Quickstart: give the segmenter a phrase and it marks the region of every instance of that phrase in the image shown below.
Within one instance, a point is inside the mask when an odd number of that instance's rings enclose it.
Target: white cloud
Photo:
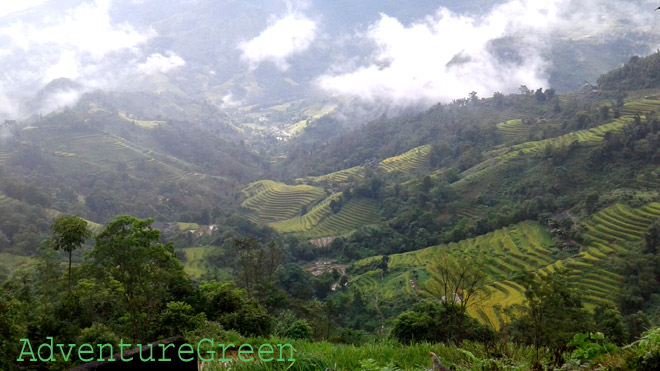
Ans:
[[[63,77],[78,81],[86,89],[111,87],[142,71],[138,66],[142,60],[141,49],[145,43],[157,34],[151,29],[139,30],[126,23],[115,24],[110,15],[112,0],[81,1],[79,5],[68,9],[54,7],[48,16],[40,18],[33,16],[29,18],[21,17],[0,29],[0,62],[3,66],[3,72],[0,76],[0,97],[4,97],[0,102],[4,108],[0,107],[0,118],[7,117],[15,118],[21,114],[20,105],[33,97],[36,92],[52,80]],[[167,70],[183,63],[182,59],[172,54],[167,56],[155,54],[146,59],[141,67]],[[42,110],[67,104],[74,103],[78,94],[69,93],[52,98],[52,104],[46,104]],[[37,5],[44,1],[31,1],[27,4]]]
[[[25,24],[19,21],[0,31],[0,34],[8,36],[13,41],[15,45],[25,50],[32,49],[36,47],[55,45],[61,48],[72,49],[79,53],[86,53],[95,58],[100,58],[111,52],[122,49],[136,47],[155,35],[153,29],[145,33],[140,33],[128,24],[122,24],[118,25],[112,24],[109,12],[112,0],[97,0],[91,3],[84,3],[77,7],[67,11],[65,15],[51,17],[44,19],[42,24]]]
[[[185,61],[179,56],[172,52],[168,52],[166,57],[159,53],[155,53],[149,56],[146,61],[138,66],[138,70],[144,73],[149,74],[157,72],[165,73],[169,71],[185,65]]]
[[[639,17],[640,7],[602,0],[557,0],[544,2],[533,0],[510,0],[495,7],[485,16],[462,16],[442,8],[432,15],[405,26],[395,18],[382,14],[380,20],[371,26],[364,36],[372,41],[377,48],[369,64],[347,70],[329,72],[316,80],[322,89],[340,95],[358,97],[368,102],[384,101],[389,104],[402,106],[433,103],[465,97],[472,91],[477,91],[480,96],[490,96],[494,91],[513,92],[522,84],[532,87],[547,86],[547,63],[544,57],[552,38],[600,35],[615,27],[624,25],[629,29],[654,22],[646,16]],[[506,59],[494,54],[492,41],[508,37],[508,43],[514,43],[520,58]]]
[[[50,112],[57,109],[75,104],[78,101],[82,94],[78,91],[70,89],[65,90],[60,90],[55,92],[47,97],[41,104],[40,110],[44,112]]]
[[[242,59],[249,63],[251,68],[255,68],[261,63],[265,61],[269,61],[273,63],[281,70],[285,70],[289,67],[287,60],[291,55],[304,51],[310,46],[316,35],[317,26],[315,22],[300,14],[296,13],[291,13],[272,23],[269,27],[254,38],[247,42],[240,44],[239,48],[242,52]]]
[[[22,0],[20,1],[4,1],[0,3],[0,17],[1,17],[17,12],[25,10],[30,8],[35,7],[50,0]]]

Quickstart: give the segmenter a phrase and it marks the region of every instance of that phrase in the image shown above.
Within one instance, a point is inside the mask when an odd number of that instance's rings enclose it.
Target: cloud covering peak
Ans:
[[[293,55],[305,51],[312,43],[316,35],[317,27],[316,22],[296,12],[291,12],[281,18],[277,19],[266,29],[254,38],[246,42],[240,44],[239,48],[242,52],[242,59],[249,63],[251,69],[256,68],[260,63],[268,61],[273,63],[281,70],[287,70],[289,66],[287,59]]]
[[[469,92],[476,91],[481,96],[488,96],[497,91],[508,93],[513,92],[521,85],[528,85],[532,87],[547,86],[549,62],[547,56],[553,38],[592,37],[603,33],[619,25],[626,25],[630,29],[654,20],[638,15],[642,8],[638,5],[626,7],[619,3],[591,0],[584,1],[554,0],[543,2],[532,0],[510,0],[493,7],[488,13],[480,16],[459,15],[441,7],[436,13],[407,25],[385,14],[363,34],[359,35],[377,46],[368,63],[348,70],[335,67],[317,79],[317,84],[326,91],[340,95],[357,97],[368,102],[384,101],[388,104],[402,106],[433,103],[467,96]],[[512,55],[504,55],[498,52],[496,44],[505,39]]]
[[[71,8],[60,8],[48,1],[34,0],[19,8],[0,8],[1,15],[42,5],[46,11],[36,12],[29,17],[7,18],[0,25],[0,61],[3,65],[4,72],[0,79],[0,118],[16,118],[32,112],[32,106],[28,110],[22,105],[31,99],[35,93],[52,81],[59,78],[66,78],[82,83],[81,90],[55,94],[38,111],[44,112],[75,103],[82,91],[99,88],[111,88],[121,85],[137,74],[168,71],[186,63],[174,53],[153,53],[145,57],[142,48],[158,34],[151,28],[138,29],[127,23],[117,23],[111,18],[112,0],[85,1]]]

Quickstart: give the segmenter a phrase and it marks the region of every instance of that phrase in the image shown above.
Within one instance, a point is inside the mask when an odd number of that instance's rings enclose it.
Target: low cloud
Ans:
[[[291,12],[285,16],[276,20],[266,29],[254,38],[246,42],[240,44],[239,48],[242,52],[242,59],[248,62],[251,69],[257,68],[261,62],[272,62],[281,70],[287,70],[289,66],[287,60],[290,56],[304,51],[309,48],[316,36],[317,28],[316,22],[296,12]]]
[[[140,67],[167,70],[180,65],[183,61],[173,54],[166,56],[156,54],[145,58],[140,49],[157,34],[151,29],[139,30],[126,23],[115,24],[110,15],[112,0],[88,1],[69,9],[62,9],[46,1],[29,1],[30,6],[42,4],[48,11],[49,16],[12,19],[7,18],[0,28],[0,62],[3,66],[3,73],[0,77],[0,119],[15,118],[31,113],[24,105],[42,88],[52,80],[64,77],[83,84],[82,90],[115,87],[137,73],[144,72]],[[80,92],[68,92],[50,98],[38,111],[44,113],[53,108],[75,103]]]
[[[168,72],[174,69],[181,67],[185,65],[185,61],[179,56],[172,52],[168,52],[166,57],[159,53],[155,53],[149,56],[146,61],[138,66],[138,70],[143,73],[149,74],[157,72],[164,73]]]
[[[490,12],[482,16],[467,16],[454,13],[443,7],[434,14],[407,25],[385,14],[365,32],[356,36],[370,40],[377,47],[369,63],[349,70],[337,66],[317,80],[318,85],[326,91],[343,96],[356,97],[369,103],[383,102],[394,106],[428,105],[468,96],[468,92],[475,91],[481,96],[490,96],[496,91],[514,93],[521,84],[532,87],[547,86],[549,63],[546,56],[555,38],[595,37],[606,38],[609,31],[623,32],[648,28],[654,23],[648,2],[632,5],[628,2],[560,0],[542,2],[531,0],[510,0],[492,8]],[[503,40],[502,44],[513,45],[513,55],[504,55],[495,47]]]

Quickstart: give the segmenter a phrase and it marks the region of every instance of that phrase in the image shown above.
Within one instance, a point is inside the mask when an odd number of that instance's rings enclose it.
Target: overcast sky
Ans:
[[[311,83],[325,93],[396,105],[431,104],[467,96],[470,91],[477,91],[480,96],[489,96],[496,91],[512,93],[521,85],[547,87],[549,65],[544,56],[551,46],[550,40],[560,38],[609,38],[625,33],[641,31],[658,34],[658,14],[652,10],[658,5],[652,1],[600,0],[508,0],[496,2],[479,13],[457,13],[441,6],[425,15],[405,22],[376,8],[370,10],[370,23],[340,23],[319,11],[314,1],[294,1],[266,0],[275,11],[266,13],[265,27],[244,35],[231,35],[237,42],[229,47],[239,56],[235,62],[248,73],[266,65],[274,66],[273,73],[295,78],[295,60],[302,57],[312,58],[322,48],[336,50],[328,55],[341,57],[320,59],[317,64],[318,73]],[[83,90],[57,92],[43,103],[43,112],[74,102],[83,91],[94,89],[114,89],[141,76],[156,74],[174,74],[192,66],[177,50],[162,48],[155,50],[149,46],[161,36],[152,25],[132,23],[113,18],[119,5],[144,6],[159,0],[26,0],[4,2],[0,7],[0,62],[4,66],[0,78],[0,119],[21,116],[24,103],[53,79],[65,77],[80,83]],[[514,41],[522,58],[513,62],[497,58],[489,46],[498,37]],[[189,11],[206,0],[187,0]],[[199,73],[214,74],[212,65]],[[410,7],[415,2],[402,2],[400,7]],[[209,40],[210,49],[217,40]],[[347,18],[354,19],[355,14],[347,14]],[[650,53],[658,45],[650,45]]]

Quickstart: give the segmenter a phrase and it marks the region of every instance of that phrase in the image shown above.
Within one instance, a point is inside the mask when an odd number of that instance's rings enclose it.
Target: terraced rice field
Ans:
[[[359,179],[364,176],[364,166],[357,166],[351,168],[342,170],[324,175],[314,177],[310,177],[295,179],[299,183],[322,184],[326,183],[329,184],[335,183],[339,183],[347,181],[351,178]]]
[[[69,135],[48,136],[48,127],[34,129],[44,131],[43,135],[50,139],[43,145],[51,150],[53,155],[63,159],[70,158],[90,162],[96,164],[102,164],[114,166],[119,163],[138,164],[143,160],[148,166],[150,171],[157,172],[165,181],[196,180],[205,179],[207,175],[195,173],[190,170],[193,166],[180,160],[145,149],[136,144],[114,135],[101,132]]]
[[[642,99],[642,100],[631,102],[624,104],[622,111],[622,115],[627,115],[632,116],[636,114],[643,115],[652,111],[659,112],[660,110],[660,100],[654,99]]]
[[[556,261],[551,255],[552,240],[547,230],[534,222],[524,222],[477,237],[444,245],[434,246],[411,252],[390,256],[389,270],[397,275],[407,274],[411,271],[422,268],[427,276],[432,278],[434,274],[432,266],[437,259],[442,256],[463,260],[467,258],[484,267],[489,284],[475,293],[473,305],[470,313],[475,317],[499,327],[501,314],[496,307],[504,307],[522,301],[524,289],[518,284],[510,280],[520,271],[538,271],[552,265]],[[426,295],[436,296],[440,292],[435,279],[422,279],[417,284]],[[359,291],[369,291],[374,277],[357,276],[352,282]],[[356,262],[358,266],[372,263],[382,258],[378,256]],[[396,295],[392,293],[383,293],[384,297]],[[404,288],[406,293],[412,290]]]
[[[103,163],[111,162],[114,163],[134,161],[145,158],[144,154],[138,152],[129,147],[122,141],[110,136],[102,134],[84,134],[65,137],[54,138],[48,142],[49,148],[54,148],[56,153],[64,153],[78,157],[86,160]]]
[[[301,236],[309,238],[317,238],[321,237],[343,235],[353,231],[362,226],[375,223],[379,221],[378,210],[378,203],[373,200],[365,198],[353,198],[344,204],[339,212],[335,214],[329,214],[315,226],[309,230],[301,233]]]
[[[385,159],[378,163],[378,168],[386,172],[411,172],[420,168],[428,163],[428,156],[431,149],[431,145],[424,145],[413,149],[402,154]],[[324,175],[296,179],[296,183],[323,184],[328,184],[345,182],[352,178],[359,179],[364,176],[365,166],[357,166],[351,168],[342,170]]]
[[[444,245],[435,246],[407,253],[390,256],[390,268],[406,267],[423,265],[428,267],[440,254],[446,254],[451,257],[462,258],[466,256],[484,264],[486,271],[491,281],[509,279],[513,274],[522,269],[530,271],[546,266],[554,261],[550,256],[551,239],[547,231],[535,223],[527,222],[498,230],[478,237]]]
[[[503,123],[498,124],[497,127],[498,132],[502,138],[506,143],[518,142],[527,140],[529,138],[530,130],[530,125],[524,125],[520,119],[516,119],[514,120],[510,120]]]
[[[332,213],[330,206],[330,202],[341,197],[341,193],[337,193],[328,197],[312,208],[313,209],[301,216],[297,216],[289,219],[268,224],[281,233],[304,232],[309,230],[316,226],[320,221],[328,216]]]
[[[392,172],[396,171],[403,172],[409,172],[415,170],[428,163],[428,156],[431,149],[431,145],[426,145],[417,147],[400,155],[388,158],[380,162],[378,166],[387,172]]]
[[[653,202],[638,208],[634,209],[622,204],[616,204],[603,210],[592,216],[591,220],[585,223],[586,230],[585,235],[589,238],[591,250],[584,252],[585,256],[588,255],[601,259],[609,254],[616,252],[625,250],[621,243],[624,241],[637,241],[641,239],[649,226],[660,217],[660,203]]]
[[[321,188],[308,185],[297,185],[293,186],[268,180],[262,180],[250,184],[249,186],[242,191],[246,199],[241,206],[251,212],[251,217],[256,221],[264,223],[269,223],[289,219],[301,214],[302,207],[312,208],[314,203],[322,199],[325,195],[325,191]]]
[[[0,151],[0,166],[7,164],[10,162],[14,154],[11,152],[4,151]]]
[[[639,241],[653,221],[660,217],[660,203],[653,202],[638,208],[633,208],[619,204],[610,207],[594,215],[584,223],[588,241],[578,254],[563,260],[555,260],[552,255],[552,241],[546,229],[533,222],[524,222],[471,239],[390,256],[390,281],[403,279],[402,275],[421,268],[432,278],[434,273],[431,265],[441,256],[464,262],[466,258],[483,266],[489,283],[474,293],[472,305],[469,309],[469,314],[496,329],[508,321],[504,310],[507,306],[521,302],[524,298],[524,288],[514,281],[516,273],[522,270],[532,272],[538,276],[544,276],[562,269],[567,271],[572,283],[578,288],[587,307],[592,309],[599,304],[610,302],[619,290],[622,277],[605,269],[605,264],[611,254],[625,251],[626,242]],[[350,282],[359,291],[386,290],[375,285],[373,281],[378,275],[372,272],[369,277],[357,276]],[[424,279],[417,283],[423,295],[438,297],[437,279]],[[371,264],[382,259],[378,256],[358,261],[357,266]],[[410,289],[400,287],[399,294],[410,294]],[[395,293],[383,292],[383,297],[396,297]]]
[[[615,119],[608,123],[597,127],[573,132],[553,138],[546,139],[538,141],[531,141],[494,150],[484,155],[487,160],[465,171],[459,183],[471,182],[475,180],[486,172],[492,166],[525,156],[532,156],[537,154],[544,150],[547,146],[558,147],[565,147],[575,142],[581,145],[590,145],[599,143],[607,132],[620,132],[624,126],[631,122],[635,114],[643,115],[651,111],[660,111],[660,100],[645,99],[640,101],[625,103],[621,118]],[[507,127],[516,127],[515,123],[510,121],[501,125]]]

